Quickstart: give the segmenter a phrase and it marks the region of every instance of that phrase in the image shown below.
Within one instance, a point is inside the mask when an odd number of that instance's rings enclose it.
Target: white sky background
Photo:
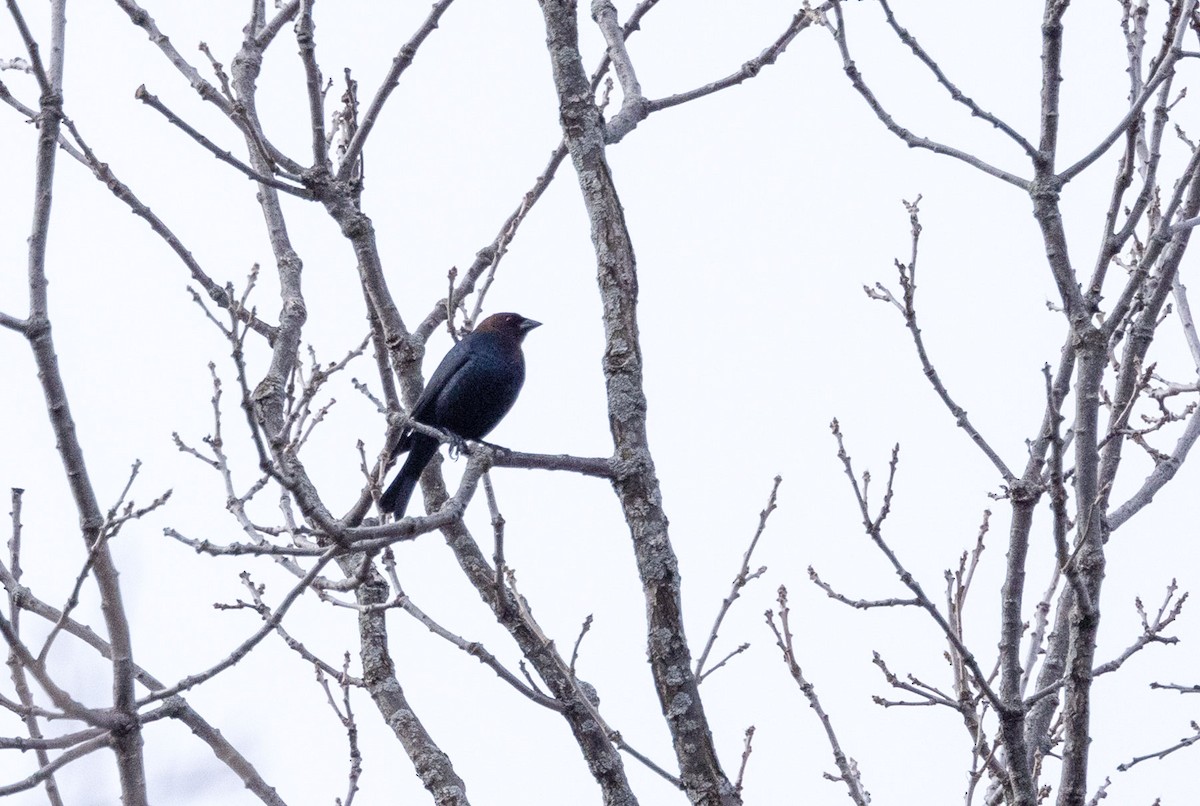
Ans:
[[[778,472],[785,482],[755,562],[770,569],[744,593],[721,632],[716,659],[746,640],[753,646],[701,687],[726,771],[735,775],[747,725],[758,727],[744,791],[747,803],[844,803],[844,788],[820,778],[834,764],[819,724],[789,677],[762,617],[781,583],[789,586],[802,663],[877,803],[961,803],[970,751],[959,716],[945,709],[879,709],[870,695],[896,698],[870,660],[877,649],[895,672],[950,686],[937,627],[914,610],[850,611],[807,582],[808,565],[850,597],[883,598],[906,593],[864,533],[827,424],[838,416],[858,470],[871,469],[880,493],[892,443],[902,443],[896,502],[885,533],[931,595],[974,540],[983,509],[993,509],[992,534],[967,612],[972,647],[986,668],[993,664],[1008,504],[989,500],[1000,479],[928,387],[898,311],[864,296],[862,284],[896,284],[892,259],[909,257],[909,221],[900,200],[923,195],[918,307],[931,356],[951,392],[1010,465],[1020,465],[1043,412],[1042,364],[1056,361],[1065,326],[1044,304],[1056,296],[1026,195],[957,162],[904,148],[852,92],[827,32],[803,32],[775,66],[738,88],[653,115],[608,154],[637,251],[651,442],[681,568],[692,653],[699,653]],[[190,300],[183,264],[82,167],[60,153],[48,266],[56,344],[84,451],[103,507],[116,499],[136,458],[145,463],[133,496],[142,504],[171,487],[171,504],[123,531],[115,548],[139,663],[166,683],[212,665],[260,624],[251,612],[213,612],[211,603],[246,598],[237,573],[247,569],[276,602],[293,579],[266,559],[202,557],[162,535],[164,526],[216,542],[240,539],[218,475],[173,448],[172,430],[195,446],[212,430],[210,360],[225,382],[225,427],[243,488],[256,478],[226,343]],[[541,171],[561,134],[537,2],[458,2],[418,53],[367,144],[365,211],[373,218],[390,285],[410,327],[445,293],[448,268],[469,266]],[[251,185],[132,97],[140,83],[223,147],[243,153],[233,128],[199,98],[113,3],[69,5],[65,107],[93,148],[181,238],[210,275],[241,287],[251,263],[264,265],[255,301],[267,321],[278,320],[274,264]],[[561,474],[500,470],[493,474],[507,524],[506,555],[544,628],[567,652],[589,612],[596,620],[582,647],[579,674],[599,688],[604,716],[633,745],[670,769],[674,762],[645,659],[644,611],[628,534],[608,483]],[[599,364],[602,342],[594,258],[570,161],[519,231],[487,301],[487,311],[515,310],[546,323],[525,342],[529,376],[519,403],[490,439],[523,451],[601,456],[611,451]],[[595,803],[598,793],[561,717],[530,704],[478,664],[399,612],[389,621],[399,678],[418,715],[454,763],[476,804]],[[346,737],[304,661],[270,637],[239,665],[186,696],[292,804],[329,803],[346,792]],[[1188,736],[1200,703],[1146,688],[1149,681],[1197,683],[1197,620],[1185,609],[1177,647],[1153,646],[1094,688],[1092,788],[1111,775],[1115,803],[1194,802],[1194,752],[1116,772],[1115,765]],[[63,602],[84,554],[27,345],[9,331],[0,336],[0,486],[25,488],[25,582],[48,602]],[[1040,3],[973,4],[897,1],[896,12],[965,92],[1033,139],[1038,106]],[[786,28],[793,4],[663,1],[629,43],[647,97],[653,99],[730,74]],[[1139,634],[1134,596],[1156,608],[1172,575],[1184,591],[1199,587],[1194,467],[1189,467],[1110,542],[1100,660],[1113,658]],[[1029,176],[1019,149],[949,100],[884,26],[877,6],[847,5],[854,55],[867,80],[902,125]],[[1121,116],[1127,90],[1117,3],[1079,4],[1068,13],[1060,165],[1084,155]],[[303,338],[324,362],[339,359],[367,333],[353,253],[319,205],[285,198],[291,235],[303,260],[308,319]],[[364,104],[430,3],[317,3],[317,59],[341,95],[343,66],[352,67]],[[462,577],[439,536],[396,546],[408,594],[436,620],[516,666],[517,652]],[[325,388],[338,401],[306,452],[307,464],[332,511],[343,511],[362,487],[356,441],[377,452],[385,422],[348,382],[374,373],[368,356]],[[23,316],[35,130],[9,109],[0,110],[0,310]],[[162,721],[146,729],[151,800],[161,804],[256,803],[185,728]],[[303,76],[290,26],[268,52],[258,98],[266,129],[277,145],[304,162],[310,146]],[[365,757],[358,803],[426,803],[429,798],[363,692],[353,699]],[[248,3],[148,3],[148,11],[197,67],[202,39],[226,65],[238,47]],[[1064,199],[1074,264],[1091,267],[1116,151],[1067,188]],[[358,647],[353,614],[304,598],[284,622],[294,636],[332,662]],[[100,752],[59,776],[71,804],[117,802],[112,756]],[[107,702],[107,670],[61,639],[54,660],[63,685]],[[683,803],[684,797],[629,757],[625,765],[643,804]],[[1177,328],[1167,325],[1152,354],[1174,381],[1192,378]],[[1047,505],[1033,544],[1027,612],[1050,576]],[[1118,503],[1142,481],[1151,463],[1130,446]],[[34,756],[0,755],[0,783],[33,771]],[[583,10],[584,65],[596,65],[604,44]],[[32,78],[7,71],[0,77],[28,105],[37,102]],[[491,550],[483,495],[467,517],[478,539]],[[0,58],[24,55],[9,18],[0,27]],[[260,377],[269,353],[250,337],[251,384]],[[451,343],[443,330],[429,344],[426,376]],[[42,5],[25,2],[31,24],[47,43]],[[258,502],[261,521],[277,519],[273,494]],[[85,613],[98,611],[92,587],[85,586]],[[44,803],[40,789],[11,802]],[[453,483],[465,463],[444,465]]]

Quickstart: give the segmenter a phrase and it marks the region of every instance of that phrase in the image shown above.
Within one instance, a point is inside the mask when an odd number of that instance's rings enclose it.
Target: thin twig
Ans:
[[[1190,724],[1195,733],[1191,736],[1183,739],[1177,743],[1163,750],[1141,756],[1136,756],[1128,762],[1118,765],[1117,770],[1125,772],[1141,762],[1153,759],[1161,759],[1179,750],[1193,745],[1200,741],[1200,724],[1193,720]]]
[[[260,173],[234,156],[231,152],[222,149],[177,115],[155,95],[149,92],[143,84],[138,87],[134,97],[160,113],[172,124],[185,133],[219,160],[231,166],[252,180],[300,198],[313,199],[313,194],[309,189],[290,184]]]
[[[919,583],[908,571],[882,536],[882,525],[890,511],[894,480],[899,458],[899,445],[894,447],[889,465],[889,475],[882,504],[876,516],[872,518],[865,493],[855,476],[850,457],[845,451],[839,424],[836,419],[831,424],[831,429],[838,445],[838,457],[842,462],[859,506],[865,530],[877,547],[890,562],[901,581],[915,596],[919,604],[938,625],[953,647],[972,672],[981,691],[997,712],[1008,713],[999,696],[988,683],[988,676],[983,672],[974,656],[965,645],[940,611],[927,596]]]
[[[437,27],[441,17],[454,0],[437,0],[422,24],[409,40],[403,45],[392,61],[392,65],[384,78],[367,108],[351,141],[346,148],[337,176],[340,181],[347,181],[353,172],[366,141],[381,113],[385,102],[398,85],[400,76],[412,62],[418,49],[425,40]]]
[[[766,621],[774,636],[790,673],[821,722],[834,756],[835,762],[840,772],[840,777],[826,775],[833,780],[839,780],[846,785],[849,796],[857,806],[869,806],[871,799],[863,784],[855,761],[845,755],[837,738],[831,719],[820,704],[815,688],[804,676],[795,653],[786,588],[780,585],[777,596],[779,625],[775,621],[775,615],[770,609],[765,612]]]
[[[719,630],[725,617],[733,604],[741,595],[741,590],[751,581],[761,576],[768,570],[763,566],[752,573],[749,566],[750,560],[771,514],[776,508],[777,493],[783,477],[777,475],[774,479],[772,489],[769,495],[767,505],[760,513],[758,526],[743,557],[741,566],[733,581],[729,595],[723,600],[703,650],[696,662],[695,675],[701,683],[715,668],[706,673],[704,667],[717,638]],[[718,666],[722,665],[733,656],[745,650],[740,648],[727,655]]]
[[[910,218],[911,250],[909,262],[905,264],[896,260],[903,301],[899,301],[884,287],[877,282],[874,288],[864,286],[864,290],[870,298],[890,302],[900,309],[918,354],[924,374],[942,401],[954,417],[957,425],[964,430],[1000,473],[1006,484],[1012,485],[1018,479],[987,441],[972,424],[966,412],[950,395],[929,357],[917,319],[915,306],[916,276],[920,238],[922,230],[919,218],[919,204],[921,199],[919,195],[914,202],[903,202]]]
[[[836,26],[830,28],[843,59],[843,69],[855,90],[863,97],[872,111],[889,130],[912,148],[919,148],[957,159],[988,174],[1024,190],[1030,190],[1030,181],[995,166],[972,154],[928,138],[919,136],[900,125],[887,111],[866,83],[851,56],[846,31],[846,25],[839,0],[833,0],[832,7],[836,20]]]

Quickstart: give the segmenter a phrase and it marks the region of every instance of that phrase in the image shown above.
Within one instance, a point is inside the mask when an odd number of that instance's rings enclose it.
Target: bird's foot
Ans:
[[[466,440],[458,434],[448,430],[443,430],[448,442],[448,454],[451,459],[456,460],[459,455],[470,455],[470,450]]]

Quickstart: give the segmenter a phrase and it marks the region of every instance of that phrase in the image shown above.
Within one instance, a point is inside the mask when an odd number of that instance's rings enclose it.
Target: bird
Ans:
[[[448,431],[459,439],[479,441],[495,427],[512,407],[524,382],[525,364],[521,346],[525,336],[541,323],[516,313],[507,312],[490,315],[453,346],[440,362],[409,415],[415,422]],[[403,432],[392,455],[409,452],[399,473],[380,498],[380,509],[402,519],[421,474],[441,444],[437,438],[410,428]]]

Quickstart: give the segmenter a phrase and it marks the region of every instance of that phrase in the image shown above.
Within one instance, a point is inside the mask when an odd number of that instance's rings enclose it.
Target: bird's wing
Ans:
[[[469,335],[453,346],[437,367],[415,405],[411,414],[412,418],[420,422],[427,423],[429,417],[433,414],[438,398],[450,383],[452,379],[467,363],[471,355],[468,345]]]
[[[426,424],[435,424],[430,422],[434,414],[438,398],[454,376],[464,367],[470,357],[470,351],[464,346],[469,336],[455,344],[442,360],[424,388],[410,414],[413,419]],[[411,449],[413,444],[413,430],[405,430],[401,435],[392,453],[394,457]]]

